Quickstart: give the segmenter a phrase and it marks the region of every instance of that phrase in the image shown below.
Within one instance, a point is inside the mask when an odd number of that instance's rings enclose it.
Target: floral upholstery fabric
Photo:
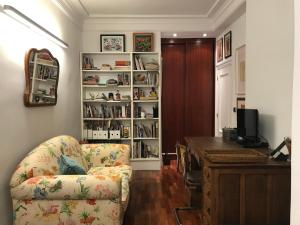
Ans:
[[[129,162],[130,156],[130,149],[129,145],[123,144],[82,144],[81,147],[84,157],[87,162],[89,168],[94,167],[115,166],[124,165],[128,165],[131,163]]]
[[[47,201],[43,200],[13,200],[13,208],[14,212],[13,216],[14,220],[14,225],[122,225],[122,208],[118,202],[110,200],[102,200],[88,199],[86,200],[51,200]]]
[[[58,175],[60,174],[58,161],[60,156],[63,154],[75,160],[87,171],[88,167],[86,162],[83,157],[82,153],[81,148],[77,140],[72,137],[68,136],[58,136],[47,141],[43,143],[30,152],[21,162],[17,167],[17,168],[11,179],[10,186],[14,187],[20,184],[24,181],[30,178],[38,176],[47,175]]]
[[[76,139],[69,136],[60,136],[51,139],[43,143],[29,153],[21,162],[18,166],[11,179],[10,185],[13,204],[13,211],[14,225],[79,225],[83,224],[92,225],[121,225],[128,201],[129,197],[129,183],[132,172],[129,163],[130,151],[128,145],[116,144],[93,144],[80,146]],[[59,156],[66,155],[79,163],[89,173],[86,175],[61,175],[59,168]]]
[[[95,175],[105,175],[110,177],[121,176],[122,178],[122,201],[125,202],[126,202],[129,197],[129,187],[132,175],[132,170],[131,166],[125,165],[119,165],[121,166],[107,167],[92,167],[88,172],[88,174]]]
[[[39,176],[31,178],[25,181],[21,184],[11,190],[11,194],[14,199],[52,199],[56,200],[63,199],[108,199],[112,200],[116,199],[120,196],[121,186],[121,178],[118,176],[90,175],[58,175],[56,176]]]

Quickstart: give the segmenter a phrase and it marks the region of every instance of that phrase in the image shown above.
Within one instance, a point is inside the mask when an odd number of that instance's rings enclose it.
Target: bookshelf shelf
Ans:
[[[158,100],[133,100],[134,103],[157,103],[160,101]]]
[[[132,71],[130,70],[106,70],[94,69],[91,69],[87,70],[82,70],[82,72],[85,72],[90,73],[88,72],[95,73],[127,73],[125,72],[129,73]]]
[[[133,72],[160,72],[157,70],[133,70]]]
[[[118,89],[122,88],[127,89],[132,87],[129,85],[109,85],[111,86],[107,85],[82,85],[82,87],[87,88],[101,88],[114,89]]]
[[[138,137],[134,138],[134,140],[158,140],[158,138],[154,137]]]
[[[131,118],[84,118],[82,119],[87,121],[90,120],[99,121],[103,121],[118,120],[125,120],[123,121],[129,120],[130,122]]]
[[[115,143],[113,142],[130,144],[133,166],[139,169],[151,168],[160,169],[161,149],[161,84],[161,79],[160,52],[131,52],[113,53],[91,52],[81,52],[80,57],[81,95],[81,124],[82,138],[90,142],[97,141]],[[110,132],[119,132],[120,139],[110,139]],[[99,132],[106,132],[107,137],[102,139],[97,136]],[[145,99],[133,100],[138,89],[138,98],[151,98]],[[105,66],[118,69],[104,70]],[[119,99],[131,99],[129,100],[117,100]],[[137,137],[139,136],[147,136],[149,137]],[[146,115],[139,115],[142,113]],[[144,135],[140,134],[144,132]]]
[[[159,118],[132,118],[135,120],[159,120]]]

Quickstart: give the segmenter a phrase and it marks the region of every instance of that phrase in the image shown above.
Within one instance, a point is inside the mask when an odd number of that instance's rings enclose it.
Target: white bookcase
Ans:
[[[139,170],[159,170],[161,166],[161,85],[161,57],[159,52],[130,52],[114,53],[92,52],[81,52],[80,57],[81,91],[81,129],[82,139],[86,140],[92,143],[126,143],[131,145],[131,163],[134,169]]]

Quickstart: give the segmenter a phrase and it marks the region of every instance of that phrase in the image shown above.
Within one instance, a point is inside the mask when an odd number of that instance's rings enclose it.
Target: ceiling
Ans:
[[[147,16],[152,15],[160,16],[164,15],[168,16],[173,15],[189,15],[194,16],[207,17],[222,4],[223,0],[78,0],[88,16],[92,17],[94,16],[117,15],[128,15],[132,16],[137,15],[143,15]]]

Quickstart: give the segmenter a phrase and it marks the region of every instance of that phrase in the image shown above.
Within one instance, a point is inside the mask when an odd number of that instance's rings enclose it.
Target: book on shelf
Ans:
[[[132,157],[135,158],[157,158],[159,157],[158,152],[158,147],[156,146],[152,146],[147,144],[142,141],[135,141],[133,144],[133,153]]]
[[[155,122],[151,124],[150,127],[144,124],[134,124],[133,130],[134,132],[134,137],[139,138],[157,138],[158,136],[158,130],[159,126],[158,122]]]
[[[115,66],[130,66],[131,65],[130,61],[124,60],[116,60],[115,62]]]
[[[139,55],[135,55],[134,57],[135,61],[134,59],[135,63],[135,66],[136,70],[145,70],[145,68],[141,58]]]

